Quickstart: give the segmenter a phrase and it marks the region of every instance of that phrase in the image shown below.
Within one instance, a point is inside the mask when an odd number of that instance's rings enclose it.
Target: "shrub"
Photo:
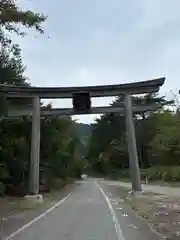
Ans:
[[[66,179],[66,183],[69,184],[70,184],[74,183],[74,178],[67,177]]]
[[[144,179],[148,176],[147,171],[148,170],[141,170],[140,175],[140,179],[142,180],[146,180]]]
[[[148,169],[147,170],[147,175],[150,180],[155,180],[172,181],[180,181],[180,166],[154,166]]]
[[[59,190],[63,188],[66,184],[66,181],[62,179],[58,178],[54,178],[51,182],[51,188],[55,190]]]
[[[130,176],[129,170],[123,170],[119,172],[120,177],[123,178],[129,178]]]
[[[5,192],[5,186],[1,181],[0,183],[0,196],[3,196]]]
[[[111,170],[110,176],[109,174],[110,179],[116,180],[121,179],[128,179],[130,177],[129,172],[129,170],[128,169],[120,170],[112,169],[114,170]]]

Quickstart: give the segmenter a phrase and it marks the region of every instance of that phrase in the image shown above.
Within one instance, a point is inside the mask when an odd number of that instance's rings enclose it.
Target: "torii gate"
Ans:
[[[75,94],[87,93],[90,97],[98,97],[117,96],[124,95],[125,97],[124,103],[114,107],[107,106],[101,107],[93,107],[88,111],[80,114],[101,114],[118,112],[125,115],[126,119],[126,128],[128,143],[128,147],[132,185],[132,191],[141,191],[140,174],[136,144],[135,132],[132,114],[134,112],[142,112],[155,110],[160,106],[154,105],[132,105],[131,95],[149,93],[157,92],[164,83],[166,78],[160,78],[152,80],[130,83],[126,84],[112,85],[88,86],[84,87],[63,87],[59,88],[51,87],[31,87],[8,85],[0,84],[0,92],[4,94],[7,99],[18,98],[32,98],[32,109],[27,108],[25,109],[12,109],[8,111],[8,117],[28,116],[32,116],[32,125],[31,148],[30,181],[29,190],[31,195],[37,196],[39,192],[39,167],[40,145],[40,116],[76,115],[78,112],[71,108],[61,109],[51,109],[45,110],[40,108],[40,99],[55,98],[73,98]]]

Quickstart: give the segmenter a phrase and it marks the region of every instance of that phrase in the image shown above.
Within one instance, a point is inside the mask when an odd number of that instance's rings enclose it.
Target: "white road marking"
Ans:
[[[118,219],[114,210],[108,197],[103,190],[99,185],[96,180],[95,183],[98,188],[99,188],[107,203],[109,208],[114,222],[117,235],[118,239],[119,240],[125,240],[125,238],[124,237],[121,229],[120,226]]]
[[[32,220],[26,224],[24,225],[20,228],[14,232],[4,239],[5,240],[9,240],[11,239],[23,231],[27,228],[29,227],[36,222],[42,218],[50,212],[56,208],[68,198],[72,193],[72,192],[70,193],[60,201],[54,205],[49,209],[45,211],[45,212],[41,214],[37,217]]]

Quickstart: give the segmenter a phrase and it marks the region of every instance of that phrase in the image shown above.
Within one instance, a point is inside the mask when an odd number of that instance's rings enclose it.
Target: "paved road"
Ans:
[[[165,195],[174,196],[180,196],[180,187],[175,187],[161,186],[146,184],[142,184],[142,187],[144,191],[147,191],[156,193]],[[110,186],[110,185],[113,186],[122,186],[126,187],[131,188],[131,183],[127,183],[118,181],[102,181],[101,179],[101,182],[105,183]]]
[[[57,204],[55,208],[50,210],[34,220],[13,235],[7,239],[22,240],[98,240],[149,240],[151,239],[156,240],[160,239],[155,233],[151,232],[147,226],[139,220],[134,217],[125,207],[122,203],[118,202],[106,188],[106,184],[98,183],[93,180],[89,181],[85,181],[78,186],[69,196]]]

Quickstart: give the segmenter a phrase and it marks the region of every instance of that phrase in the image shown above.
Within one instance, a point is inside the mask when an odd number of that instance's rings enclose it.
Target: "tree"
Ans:
[[[21,85],[28,86],[30,85],[27,79],[24,75],[25,68],[23,65],[22,60],[20,56],[16,56],[16,57],[10,55],[6,49],[2,48],[0,54],[0,84],[4,84]],[[1,92],[0,96],[1,102],[1,109],[0,116],[7,115],[7,111],[8,105],[9,103],[9,106],[26,105],[30,103],[29,99],[26,99],[22,101],[21,99],[15,99],[7,101],[4,95]]]
[[[43,33],[43,30],[41,26],[42,22],[44,22],[46,18],[43,14],[35,13],[31,11],[24,11],[18,7],[15,0],[1,0],[0,3],[0,45],[1,43],[0,52],[0,84],[26,85],[30,85],[28,84],[27,79],[24,75],[25,68],[23,65],[22,60],[20,54],[20,47],[12,42],[12,40],[8,34],[7,36],[7,32],[11,33],[15,33],[20,36],[24,36],[27,32],[21,31],[20,26],[28,28],[35,28],[38,32]],[[5,97],[0,93],[1,105],[1,109],[0,116],[1,116],[7,113],[7,103]],[[15,100],[10,102],[16,105],[23,104],[30,102],[28,101]]]
[[[90,140],[89,151],[89,161],[91,162],[93,170],[95,171],[104,169],[100,166],[104,164],[103,158],[106,158],[106,169],[108,169],[105,174],[111,174],[111,172],[118,171],[129,167],[129,160],[127,148],[126,132],[125,125],[125,118],[116,112],[115,114],[104,114],[101,118],[96,120],[96,122],[93,127],[92,136]],[[146,168],[150,167],[153,163],[153,159],[150,152],[150,147],[153,142],[157,137],[157,130],[163,122],[161,119],[159,123],[157,116],[162,113],[165,114],[163,107],[173,103],[173,101],[167,101],[164,97],[160,97],[156,94],[149,94],[142,97],[133,97],[131,101],[135,104],[161,104],[162,106],[156,111],[149,113],[137,113],[133,114],[136,132],[137,149],[138,151],[139,161],[141,168]],[[117,99],[110,105],[117,106],[124,101],[123,95]],[[171,113],[172,119],[174,119],[174,115]],[[173,122],[174,127],[175,122]],[[101,157],[99,161],[99,156]]]
[[[6,32],[15,33],[20,36],[22,36],[26,35],[26,32],[21,30],[19,26],[22,26],[28,28],[35,28],[38,32],[43,33],[42,22],[44,22],[46,18],[45,14],[35,13],[34,12],[27,10],[22,10],[19,6],[18,8],[16,0],[1,0],[0,3],[0,9],[1,13],[0,18],[0,39],[1,47],[8,49],[8,51],[14,54],[19,56],[20,52],[19,53],[20,49],[18,45],[12,43],[12,39],[8,36],[7,36]]]
[[[92,165],[92,169],[96,170],[101,169],[101,172],[103,171],[102,169],[106,169],[101,165],[105,164],[101,161],[99,161],[99,156],[101,155],[101,159],[102,159],[102,155],[101,154],[106,155],[106,159],[110,159],[110,155],[104,153],[108,153],[110,149],[110,145],[112,150],[112,143],[113,141],[118,142],[120,142],[121,136],[123,135],[125,128],[125,124],[124,117],[117,114],[105,114],[107,115],[103,115],[100,119],[97,119],[95,124],[93,124],[92,129],[92,135],[90,139],[89,148],[89,154],[88,158],[89,158]],[[106,164],[107,166],[107,161]]]
[[[73,173],[75,166],[74,162],[76,161],[76,150],[79,143],[79,139],[76,134],[76,126],[74,122],[69,118],[59,119],[57,118],[52,120],[48,119],[43,120],[41,124],[41,160],[42,158],[41,166],[43,169],[47,167],[50,169],[51,174],[57,177],[65,178],[68,176],[73,176]],[[49,139],[51,139],[51,144],[49,144]]]
[[[64,118],[48,118],[50,117],[41,120],[41,143],[40,166],[40,175],[41,183],[48,185],[51,187],[54,179],[63,178],[63,182],[68,180],[66,179],[70,177],[79,177],[84,164],[81,159],[80,148],[80,138],[76,131],[77,125],[70,117]],[[11,119],[5,120],[1,117],[0,126],[0,132],[1,136],[0,141],[0,194],[6,193],[16,195],[22,195],[26,193],[29,174],[30,148],[31,128],[31,119],[27,118]],[[24,74],[25,67],[24,67],[20,53],[20,46],[13,43],[7,32],[13,32],[23,37],[26,33],[20,29],[21,26],[28,28],[34,28],[41,33],[43,33],[42,24],[46,18],[43,14],[35,13],[28,11],[24,11],[17,6],[17,2],[14,0],[0,0],[0,9],[1,13],[0,18],[0,42],[1,46],[0,51],[0,83],[5,84],[22,85],[31,86]],[[29,100],[14,100],[12,101],[8,101],[8,104],[26,105],[30,103]],[[4,96],[0,95],[1,107],[6,105]],[[51,104],[46,106],[41,105],[42,108],[51,108]],[[4,111],[0,114],[3,115]]]
[[[156,134],[152,141],[149,144],[149,152],[152,156],[152,163],[153,165],[157,164],[162,165],[178,165],[180,162],[180,140],[179,136],[180,130],[180,119],[174,114],[169,111],[165,111],[163,112],[155,115],[154,117],[156,122],[157,122],[155,127],[156,129]]]
[[[29,83],[24,75],[25,68],[20,55],[20,46],[12,42],[9,33],[15,33],[20,36],[24,36],[26,32],[21,30],[23,25],[23,29],[28,28],[35,28],[38,32],[43,33],[42,24],[46,18],[43,14],[35,13],[31,11],[25,11],[19,8],[15,0],[0,0],[0,9],[1,13],[0,18],[0,42],[1,46],[0,51],[0,84],[26,85],[29,86]],[[28,167],[30,152],[31,121],[29,119],[7,120],[2,120],[1,118],[0,125],[1,138],[0,141],[0,166],[1,170],[0,181],[4,184],[3,191],[10,192],[15,192],[20,184],[26,185],[28,178]],[[29,99],[27,103],[25,100],[15,100],[7,102],[11,104],[29,104]],[[1,93],[1,104],[6,111],[6,102],[4,97]],[[54,135],[51,137],[56,139],[56,123],[53,122],[52,130]],[[60,136],[64,138],[69,138],[69,132],[67,128],[64,136]],[[53,146],[59,150],[59,143],[55,142]],[[50,160],[54,155],[50,152],[48,156]]]
[[[25,68],[22,62],[22,60],[20,56],[17,57],[11,56],[10,55],[4,48],[2,48],[0,54],[0,83],[2,84],[21,85],[27,85],[28,87],[29,83],[28,84],[27,79],[24,75]]]

